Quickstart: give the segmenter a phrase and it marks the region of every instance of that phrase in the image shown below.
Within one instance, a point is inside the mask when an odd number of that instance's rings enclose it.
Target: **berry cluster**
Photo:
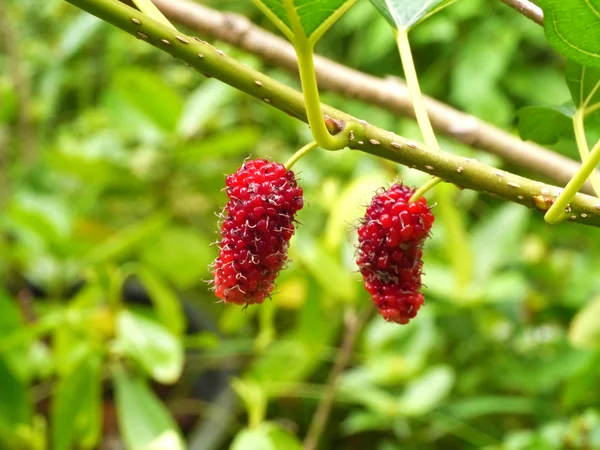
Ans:
[[[429,235],[434,219],[424,197],[413,203],[408,203],[414,191],[405,185],[394,184],[388,190],[375,195],[358,230],[359,245],[357,255],[357,263],[364,278],[366,290],[370,293],[382,316],[388,321],[405,324],[415,317],[420,307],[425,301],[421,293],[422,249],[423,242]]]
[[[233,303],[242,305],[260,303],[270,294],[274,287],[274,281],[287,259],[288,242],[294,233],[294,216],[303,206],[303,190],[297,185],[294,173],[278,163],[260,159],[248,161],[235,173],[227,177],[226,183],[229,200],[224,211],[224,219],[221,230],[220,252],[214,264],[214,287],[216,296],[228,303]]]

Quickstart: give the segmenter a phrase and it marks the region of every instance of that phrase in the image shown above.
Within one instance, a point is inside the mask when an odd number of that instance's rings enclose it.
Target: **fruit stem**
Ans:
[[[153,3],[152,0],[133,0],[133,2],[141,12],[155,20],[169,27],[174,30],[177,30],[172,24]]]
[[[295,163],[303,157],[318,147],[318,144],[314,141],[307,144],[293,154],[284,165],[287,170],[290,170]]]
[[[576,112],[573,118],[573,124],[576,141],[582,163],[584,162],[590,157],[590,151],[585,133],[584,118],[586,113],[585,111],[585,107],[583,104]],[[596,195],[600,197],[600,178],[597,172],[594,170],[590,175],[589,179],[594,191]]]
[[[582,164],[580,168],[572,178],[547,212],[544,217],[545,221],[550,224],[555,224],[565,219],[567,215],[565,211],[570,202],[574,199],[576,195],[600,161],[600,139],[593,148],[589,157]]]
[[[409,93],[414,110],[416,119],[426,145],[432,149],[439,149],[439,145],[432,126],[425,106],[416,71],[408,37],[408,30],[399,28],[396,33],[396,38],[402,64]],[[409,201],[412,202],[416,201],[429,190],[443,180],[439,177],[435,177],[425,184],[415,192]]]

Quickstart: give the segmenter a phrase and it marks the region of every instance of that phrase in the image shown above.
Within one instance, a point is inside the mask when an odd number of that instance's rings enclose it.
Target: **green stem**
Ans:
[[[285,164],[286,169],[291,169],[294,164],[303,157],[318,147],[317,143],[313,141],[307,144],[292,155]]]
[[[585,109],[578,109],[573,118],[573,123],[575,136],[578,149],[582,163],[584,162],[589,158],[590,152],[585,133],[584,119],[585,115]],[[596,195],[600,197],[600,178],[597,172],[594,170],[590,175],[589,180]]]
[[[439,149],[439,145],[432,126],[424,103],[423,96],[421,91],[408,37],[408,30],[398,28],[396,38],[401,60],[409,93],[414,110],[416,119],[425,143],[429,147],[434,150]],[[416,201],[429,190],[438,184],[442,181],[439,177],[435,177],[425,184],[415,192],[409,201],[412,202]]]
[[[151,0],[132,0],[134,4],[138,7],[138,9],[146,15],[159,22],[175,30],[176,29],[171,23],[154,4]]]
[[[545,221],[550,224],[555,224],[563,220],[567,217],[566,210],[567,207],[575,197],[580,189],[594,170],[600,161],[600,141],[598,141],[592,150],[589,156],[583,163],[578,171],[569,182],[565,188],[557,198],[544,216]]]
[[[322,112],[320,98],[313,57],[314,49],[314,44],[306,37],[298,16],[295,11],[293,2],[290,0],[284,0],[284,5],[289,18],[293,37],[292,42],[296,52],[303,95],[305,100],[308,122],[314,139],[320,147],[329,150],[339,150],[344,148],[350,144],[350,135],[356,127],[357,123],[346,123],[341,133],[334,135],[330,134],[326,126]]]

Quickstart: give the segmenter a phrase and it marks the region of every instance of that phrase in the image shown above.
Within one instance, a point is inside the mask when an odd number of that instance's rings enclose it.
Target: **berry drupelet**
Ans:
[[[228,303],[233,303],[242,305],[260,303],[273,291],[275,278],[284,265],[287,259],[288,242],[294,233],[294,219],[296,212],[303,207],[303,191],[297,184],[294,173],[278,163],[260,159],[246,161],[239,170],[226,178],[226,189],[229,200],[224,210],[224,219],[222,223],[219,255],[214,263],[214,288],[216,296]]]
[[[382,316],[387,320],[401,324],[406,324],[415,316],[425,300],[421,292],[422,252],[421,248],[431,229],[434,219],[424,197],[415,202],[408,203],[414,191],[405,185],[393,184],[389,189],[374,196],[358,231],[358,240],[357,263],[364,279],[366,289],[371,295]]]

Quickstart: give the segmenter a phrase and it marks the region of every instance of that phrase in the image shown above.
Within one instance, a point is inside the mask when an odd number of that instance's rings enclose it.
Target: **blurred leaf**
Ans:
[[[236,94],[236,91],[226,84],[218,80],[210,79],[200,85],[189,97],[183,109],[177,128],[177,134],[185,138],[190,138],[201,130],[205,123],[221,109],[224,104],[229,102]]]
[[[408,30],[420,21],[434,14],[457,0],[371,0],[371,3],[375,6],[391,25],[400,29]]]
[[[143,267],[138,267],[135,272],[139,279],[146,289],[149,296],[154,305],[158,317],[165,325],[168,329],[176,335],[181,335],[185,332],[186,322],[182,306],[181,301],[177,294],[168,286],[150,269]]]
[[[295,436],[280,426],[274,423],[265,422],[256,427],[242,430],[237,434],[229,450],[302,450],[302,446]]]
[[[588,349],[600,349],[600,298],[596,298],[587,304],[584,308],[579,311],[573,319],[569,328],[569,340],[572,345],[577,348]]]
[[[357,178],[347,185],[337,197],[336,201],[331,207],[327,224],[325,230],[325,235],[324,239],[326,247],[332,250],[337,250],[343,241],[347,239],[348,229],[352,228],[364,214],[365,205],[367,205],[376,192],[386,181],[383,173],[379,172],[365,175]]]
[[[307,38],[312,38],[313,42],[327,29],[332,25],[332,19],[333,19],[351,5],[351,0],[321,0],[317,2],[307,2],[303,0],[291,0],[292,9],[295,16],[292,21],[299,20],[302,31]],[[285,29],[288,33],[292,33],[292,28],[289,15],[284,4],[286,0],[255,0],[255,2],[280,29]]]
[[[30,424],[32,416],[32,407],[26,387],[23,382],[16,377],[0,357],[0,430],[7,432],[13,431],[16,426],[20,424]]]
[[[17,304],[16,299],[12,298],[4,289],[0,288],[0,335],[4,337],[23,328],[23,319]]]
[[[258,383],[250,378],[244,379],[234,378],[231,383],[232,388],[244,404],[248,415],[248,421],[251,427],[255,427],[262,423],[264,420],[266,413],[268,401],[268,397],[263,387]]]
[[[117,337],[124,353],[139,363],[152,378],[161,383],[174,383],[179,377],[182,371],[184,359],[183,346],[182,342],[168,330],[158,323],[137,313],[123,309],[119,314],[117,320]]]
[[[244,153],[249,154],[253,149],[261,138],[262,134],[261,130],[255,126],[238,126],[234,133],[227,131],[204,137],[200,140],[187,143],[178,148],[176,155],[178,161],[189,164],[194,163],[198,163],[207,159],[222,159],[230,156],[239,155]]]
[[[556,143],[559,139],[564,138],[573,139],[574,135],[572,118],[575,113],[575,108],[571,103],[559,106],[529,106],[520,109],[518,113],[519,124],[518,125],[519,134],[523,140],[529,140],[544,145],[551,145]]]
[[[97,264],[117,259],[130,252],[144,240],[162,230],[169,219],[169,214],[163,212],[159,212],[144,219],[137,223],[119,231],[96,247],[91,250],[85,257],[86,261]]]
[[[104,22],[100,19],[86,12],[81,12],[72,21],[63,31],[59,45],[59,55],[65,60],[70,58],[78,52],[95,34],[101,27]]]
[[[590,107],[596,104],[600,103],[600,68],[586,67],[580,65],[568,59],[566,67],[566,76],[567,84],[571,93],[573,101],[577,107],[584,105]]]
[[[447,411],[454,417],[464,420],[489,415],[511,414],[526,415],[534,413],[537,406],[536,400],[529,398],[513,396],[487,396],[483,397],[468,398],[456,401],[447,406]]]
[[[201,281],[202,276],[208,275],[208,266],[213,258],[208,239],[197,231],[190,228],[176,227],[169,227],[154,235],[148,241],[148,245],[144,246],[141,257],[144,262],[149,265],[161,275],[181,289],[187,289]]]
[[[127,450],[185,450],[185,445],[174,419],[166,408],[149,388],[142,379],[130,377],[123,369],[117,368],[114,373],[113,380],[116,398],[117,416],[120,432]]]
[[[294,260],[297,260],[304,265],[309,272],[328,294],[341,300],[349,302],[356,298],[358,284],[350,273],[336,261],[331,252],[327,251],[322,244],[313,240],[305,235],[301,236],[296,236],[290,248],[290,252]]]
[[[600,22],[598,16],[600,9],[600,0],[571,0],[567,2],[563,0],[543,0],[539,2],[544,12],[544,27],[547,39],[554,48],[569,58],[585,66],[600,66]]]
[[[88,449],[95,448],[98,443],[101,431],[102,393],[102,360],[98,354],[88,354],[81,358],[79,362],[71,371],[60,378],[54,391],[52,406],[52,449],[57,450],[68,450],[75,447]]]
[[[529,217],[528,211],[520,206],[513,204],[505,204],[499,208],[491,215],[483,219],[471,232],[471,247],[475,253],[475,278],[477,283],[486,283],[497,269],[513,258],[519,242],[525,230]]]
[[[150,119],[157,125],[167,131],[175,131],[183,109],[183,101],[180,95],[167,83],[154,73],[141,69],[128,68],[120,70],[117,75],[115,88],[121,96],[125,98],[140,112]]]
[[[418,416],[426,414],[438,405],[449,393],[454,385],[455,375],[453,369],[447,366],[438,366],[431,368],[425,373],[410,383],[399,400],[399,410],[401,414],[409,416]]]

